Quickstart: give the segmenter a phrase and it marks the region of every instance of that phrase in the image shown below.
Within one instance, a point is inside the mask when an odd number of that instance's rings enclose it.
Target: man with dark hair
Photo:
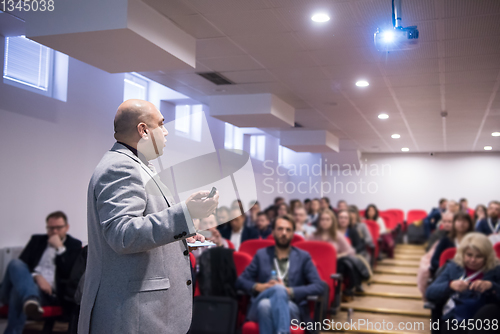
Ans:
[[[425,233],[427,239],[430,236],[432,231],[434,231],[437,225],[440,221],[442,217],[442,213],[444,213],[447,209],[448,202],[446,199],[442,198],[443,199],[440,199],[438,208],[433,208],[427,217],[423,220]]]
[[[82,249],[82,243],[68,234],[69,225],[65,214],[61,211],[57,211],[48,215],[46,219],[47,234],[39,235],[33,235],[21,254],[19,259],[14,259],[9,263],[0,291],[0,298],[4,303],[9,305],[8,325],[5,331],[6,334],[22,332],[27,316],[36,320],[43,316],[43,310],[41,306],[60,304],[64,304],[63,296],[66,288],[66,282],[69,278],[72,267]]]
[[[488,206],[487,213],[487,217],[478,222],[476,229],[477,232],[480,232],[486,235],[497,234],[500,232],[500,223],[499,219],[500,215],[500,201],[491,201]]]
[[[307,305],[306,296],[311,295],[321,295],[324,291],[324,286],[312,261],[310,256],[307,252],[291,246],[291,242],[295,229],[295,222],[290,216],[286,215],[277,218],[273,227],[273,236],[275,240],[275,246],[260,249],[256,254],[250,264],[236,282],[237,289],[241,289],[254,296],[247,316],[250,321],[255,321],[259,323],[259,330],[260,334],[289,333],[291,319],[300,319],[301,314],[303,320],[307,313]]]
[[[238,250],[242,242],[251,239],[258,239],[259,235],[258,231],[254,228],[246,226],[244,224],[246,216],[241,214],[238,208],[233,208],[231,211],[231,217],[234,217],[229,223],[227,228],[220,230],[221,235],[226,239],[230,240],[233,244],[236,250]]]
[[[256,227],[259,232],[259,234],[262,239],[266,239],[272,232],[272,230],[270,222],[266,214],[266,213],[261,211],[257,214]]]
[[[285,203],[285,201],[283,197],[276,197],[274,200],[274,206],[277,207],[281,204],[284,203]]]

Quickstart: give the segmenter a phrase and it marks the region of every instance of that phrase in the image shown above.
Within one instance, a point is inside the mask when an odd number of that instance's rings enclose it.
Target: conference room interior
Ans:
[[[151,162],[173,185],[173,199],[183,202],[194,190],[217,188],[221,197],[219,206],[229,209],[230,218],[215,221],[221,234],[229,233],[233,209],[242,209],[245,228],[257,229],[257,213],[263,211],[272,227],[280,213],[276,200],[286,204],[287,215],[297,217],[290,204],[305,208],[307,217],[292,245],[307,251],[318,239],[319,219],[323,211],[334,211],[337,228],[339,212],[359,212],[359,222],[349,214],[350,225],[364,224],[374,245],[364,240],[357,257],[362,257],[371,274],[360,286],[346,292],[349,279],[340,281],[323,267],[322,261],[337,262],[337,257],[325,258],[312,251],[312,261],[329,290],[322,296],[310,296],[309,304],[312,320],[391,322],[399,333],[431,333],[430,323],[436,319],[434,305],[424,293],[436,277],[430,261],[441,238],[449,238],[439,223],[450,210],[454,228],[461,211],[470,217],[472,230],[500,213],[500,192],[500,0],[395,0],[402,10],[396,24],[418,30],[418,38],[400,37],[401,27],[393,27],[393,0],[120,0],[69,2],[55,0],[53,11],[8,9],[0,7],[0,60],[3,78],[0,84],[1,166],[0,282],[10,260],[17,258],[33,234],[46,234],[45,219],[49,213],[61,210],[68,216],[69,234],[87,244],[87,191],[94,168],[115,142],[113,122],[118,106],[128,98],[151,101],[163,115],[169,133],[163,157]],[[251,246],[225,238],[222,247],[234,250],[236,275],[240,276],[258,249],[275,245],[271,230]],[[194,304],[199,298],[199,310],[212,303],[217,320],[227,318],[229,304],[208,300],[196,283],[201,274],[199,259],[208,249],[192,251]],[[258,326],[247,324],[248,297],[238,290],[230,333],[258,333]],[[28,320],[24,333],[42,333],[49,321],[52,333],[67,332],[70,321],[59,312],[40,321]],[[441,234],[433,248],[426,230],[429,221]],[[0,332],[7,327],[7,304],[0,305]],[[243,151],[227,171],[223,155]],[[447,199],[436,222],[432,218],[442,199]],[[495,249],[497,227],[492,226],[493,234],[485,233]],[[377,206],[377,217],[367,217],[369,205]],[[424,329],[409,328],[417,322],[424,322]],[[316,199],[321,210],[310,209]],[[360,328],[349,332],[374,333]],[[406,328],[396,328],[398,323],[411,324]],[[345,238],[354,249],[353,238]],[[376,333],[392,333],[387,328]]]

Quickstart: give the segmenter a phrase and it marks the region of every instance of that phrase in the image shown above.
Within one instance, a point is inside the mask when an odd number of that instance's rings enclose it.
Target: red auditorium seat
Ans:
[[[442,267],[446,262],[454,257],[456,253],[456,249],[454,246],[453,248],[449,248],[444,251],[441,255],[439,261],[439,266]]]
[[[422,220],[426,218],[427,216],[427,212],[424,210],[415,209],[413,210],[409,210],[407,214],[407,223],[410,224],[414,223],[416,221]]]
[[[494,245],[494,249],[496,253],[497,258],[499,258],[500,260],[500,242],[499,242]]]
[[[242,242],[238,251],[246,253],[252,257],[254,256],[259,249],[267,247],[274,245],[274,240],[264,239],[252,239],[254,240],[249,240]]]
[[[388,212],[393,214],[396,218],[397,225],[398,224],[402,224],[404,221],[404,211],[399,209],[387,209],[389,210],[385,210],[385,212]]]
[[[294,235],[292,239],[291,244],[296,244],[294,243],[300,242],[305,240],[301,235],[295,234]],[[274,236],[271,234],[265,239],[269,240],[273,240],[274,243]]]
[[[365,210],[359,210],[360,217],[363,218],[364,218]]]
[[[397,214],[396,214],[393,212],[380,211],[379,214],[380,216],[384,221],[387,228],[393,230],[397,227],[398,223],[397,218]]]
[[[311,256],[314,263],[322,280],[329,286],[329,298],[328,305],[331,306],[334,300],[336,295],[340,290],[340,285],[336,280],[332,279],[332,274],[337,274],[337,268],[336,249],[330,243],[321,241],[305,241],[295,244],[294,246],[308,252]],[[334,305],[332,306],[336,307],[339,305]]]
[[[231,249],[233,249],[234,251],[235,247],[234,244],[229,240],[226,240],[228,244],[228,248]]]
[[[235,251],[233,254],[233,258],[234,262],[236,268],[237,276],[240,276],[246,268],[251,262],[252,258],[249,254],[242,252]]]

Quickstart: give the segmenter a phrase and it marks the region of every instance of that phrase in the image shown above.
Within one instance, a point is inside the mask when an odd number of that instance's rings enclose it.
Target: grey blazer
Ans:
[[[190,327],[192,311],[192,291],[189,253],[184,239],[195,234],[195,229],[185,203],[173,204],[170,193],[151,170],[125,146],[115,143],[111,150],[106,153],[96,168],[90,181],[88,192],[88,256],[78,329],[79,334],[95,333],[112,334],[162,333],[185,334]]]

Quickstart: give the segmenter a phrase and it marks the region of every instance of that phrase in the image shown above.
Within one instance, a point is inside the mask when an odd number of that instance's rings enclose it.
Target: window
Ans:
[[[201,104],[197,105],[180,105],[176,106],[175,111],[175,127],[176,135],[180,135],[191,139],[200,142],[201,140],[203,108]]]
[[[5,42],[4,67],[3,75],[4,83],[8,84],[47,96],[53,96],[54,57],[54,51],[51,49],[29,39],[24,36],[6,37]],[[66,84],[67,86],[67,59],[66,61]],[[66,97],[62,98],[56,97],[65,101]]]
[[[265,158],[265,135],[251,135],[250,140],[250,156],[254,158],[263,161]]]
[[[149,80],[135,73],[126,73],[124,80],[124,101],[130,99],[135,99],[148,100],[148,88]]]
[[[225,149],[234,149],[243,150],[243,133],[240,128],[236,127],[229,123],[225,123],[225,138],[224,145]]]

